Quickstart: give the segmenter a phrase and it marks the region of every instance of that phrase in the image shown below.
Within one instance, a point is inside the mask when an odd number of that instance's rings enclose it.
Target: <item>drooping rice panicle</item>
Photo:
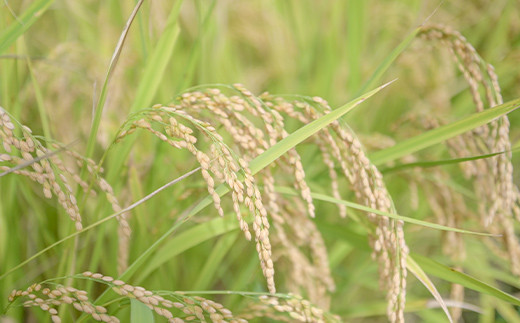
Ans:
[[[233,208],[241,228],[247,239],[251,239],[249,227],[241,211],[241,202],[248,208],[254,218],[253,229],[255,236],[256,248],[260,259],[260,263],[270,291],[275,293],[274,276],[274,266],[270,257],[271,253],[271,245],[269,239],[269,223],[267,219],[267,213],[263,205],[261,195],[250,172],[246,161],[235,157],[213,126],[207,122],[194,117],[189,112],[182,110],[184,105],[197,103],[203,96],[198,92],[183,95],[179,106],[174,105],[165,107],[159,105],[127,124],[127,128],[122,131],[116,140],[121,140],[131,130],[135,128],[141,128],[151,133],[176,148],[184,148],[194,155],[201,167],[201,171],[209,192],[213,199],[214,205],[220,215],[224,215],[224,211],[221,205],[221,200],[215,189],[215,182],[225,182],[231,189],[231,195],[233,203]],[[213,160],[196,146],[197,140],[192,129],[177,120],[179,119],[189,123],[211,140],[211,153]],[[166,134],[153,128],[151,124],[156,124],[163,129]],[[244,177],[244,183],[239,180],[239,176]]]
[[[41,144],[32,134],[32,132],[28,127],[20,125],[17,129],[22,132],[23,138],[18,138],[13,134],[16,128],[11,118],[4,109],[0,107],[0,134],[5,154],[1,154],[2,161],[8,162],[13,166],[0,166],[0,170],[5,171],[9,171],[13,170],[13,173],[27,177],[32,180],[37,182],[43,186],[43,193],[46,198],[51,198],[53,195],[57,197],[59,203],[67,213],[74,223],[77,230],[81,230],[83,226],[77,203],[66,175],[71,175],[63,167],[57,155],[52,155],[50,150]],[[29,171],[26,167],[19,170],[15,170],[17,165],[21,165],[29,163],[33,171]],[[15,152],[19,152],[23,158],[16,157]],[[47,154],[51,157],[44,158]],[[35,161],[39,157],[43,159]]]
[[[9,297],[9,302],[13,302],[22,297],[29,300],[23,301],[23,306],[28,307],[39,307],[50,314],[52,322],[57,323],[62,322],[57,310],[60,306],[69,304],[78,311],[89,315],[94,319],[98,321],[109,322],[120,322],[117,317],[109,315],[105,307],[93,304],[89,299],[88,293],[83,290],[79,290],[73,287],[65,287],[59,285],[53,288],[42,287],[42,284],[33,284],[25,290],[13,290]]]
[[[449,141],[450,152],[455,156],[462,157],[499,152],[500,154],[490,158],[477,160],[460,164],[467,176],[473,178],[474,187],[478,197],[478,208],[482,222],[487,227],[494,233],[503,235],[505,246],[509,253],[509,259],[513,273],[520,276],[520,244],[513,230],[514,216],[518,217],[518,205],[520,201],[520,196],[513,180],[511,157],[511,145],[509,139],[509,118],[505,115],[468,133]],[[448,48],[468,84],[476,110],[481,111],[503,103],[497,76],[492,66],[484,62],[473,47],[460,33],[442,25],[427,25],[422,28],[421,35],[428,41],[438,41],[444,46]],[[484,96],[479,91],[479,87],[483,88]]]
[[[393,212],[393,204],[384,184],[380,172],[370,162],[363,151],[360,142],[336,121],[331,126],[337,137],[333,137],[327,129],[319,133],[320,139],[328,143],[331,150],[330,154],[337,158],[345,175],[352,185],[358,200],[362,203],[376,209]],[[390,321],[404,322],[404,312],[406,289],[406,258],[409,250],[404,240],[403,222],[392,220],[372,214],[368,214],[368,218],[376,225],[375,233],[371,238],[371,243],[374,250],[374,255],[378,260],[380,267],[381,286],[388,290],[387,298],[389,302],[387,312]],[[317,118],[323,113],[327,113],[331,111],[325,100],[315,97],[311,102],[320,106],[322,113],[307,102],[299,101],[289,103],[277,98],[271,98],[273,108],[297,118],[305,124]],[[265,96],[264,101],[269,100],[269,96]],[[296,112],[297,108],[300,112]]]

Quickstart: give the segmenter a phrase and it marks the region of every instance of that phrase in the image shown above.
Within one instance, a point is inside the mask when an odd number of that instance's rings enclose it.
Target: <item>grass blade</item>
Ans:
[[[144,0],[140,0],[135,6],[121,34],[108,67],[101,93],[96,106],[89,136],[85,155],[88,158],[92,157],[95,145],[100,122],[103,110],[106,100],[108,92],[108,86],[112,75],[114,71],[130,28]],[[85,174],[85,168],[82,173]]]
[[[430,228],[444,231],[448,231],[461,233],[478,235],[485,236],[496,236],[492,234],[483,233],[459,229],[445,226],[433,223],[412,218],[386,212],[375,209],[362,205],[352,202],[337,199],[333,197],[327,195],[316,193],[310,193],[313,199],[319,200],[336,204],[342,204],[352,208],[360,210],[366,212],[374,213],[379,215],[388,217],[396,220],[400,220],[407,223],[415,224]],[[276,187],[276,191],[280,193],[298,196],[296,195],[300,195],[293,189],[285,187]]]
[[[454,322],[447,307],[442,297],[438,291],[433,283],[418,264],[409,256],[407,258],[407,269],[414,274],[415,277],[429,290],[432,295],[437,301],[445,313],[449,321]]]
[[[150,106],[166,71],[167,64],[171,59],[173,52],[180,30],[178,19],[180,8],[183,1],[176,1],[170,13],[163,32],[151,54],[145,67],[138,86],[130,111],[132,113],[140,109]]]
[[[194,283],[192,288],[195,290],[203,290],[209,288],[214,276],[218,273],[218,269],[222,266],[222,261],[233,245],[237,239],[239,235],[238,229],[237,232],[230,233],[225,235],[221,237],[212,250],[211,254],[209,256],[200,272],[199,276],[196,282]]]
[[[490,158],[502,154],[507,153],[506,151],[502,151],[494,153],[468,157],[448,159],[443,160],[429,161],[424,161],[409,163],[400,164],[393,167],[385,168],[379,170],[383,173],[389,173],[415,167],[426,168],[455,164],[482,159]],[[510,151],[512,154],[516,153],[520,151],[518,148]]]
[[[39,0],[33,2],[24,12],[22,15],[18,16],[16,20],[0,34],[0,54],[6,50],[23,34],[38,20],[54,1],[55,0]]]
[[[239,228],[237,221],[232,215],[228,217],[220,218],[216,218],[198,225],[185,231],[184,231],[165,243],[146,263],[144,267],[140,269],[138,279],[137,277],[136,282],[140,282],[147,278],[154,270],[177,255],[203,242],[214,238],[220,235]]]
[[[418,27],[408,34],[404,40],[385,58],[377,68],[370,78],[370,79],[366,81],[358,92],[359,94],[364,93],[367,89],[372,88],[379,82],[383,75],[397,58],[410,44],[414,39],[418,33],[421,29],[421,27]]]
[[[461,120],[437,128],[400,142],[392,147],[378,151],[370,155],[369,157],[373,164],[378,165],[403,157],[451,138],[488,123],[497,118],[513,111],[520,107],[520,99],[516,99],[503,104],[481,112],[473,114]]]
[[[520,299],[517,298],[494,287],[473,277],[446,266],[427,257],[416,254],[413,254],[413,256],[409,256],[426,272],[432,275],[453,283],[459,284],[470,289],[493,296],[497,298],[517,306],[520,306]]]
[[[176,93],[180,92],[184,90],[191,85],[196,73],[197,68],[197,64],[199,64],[202,50],[202,45],[204,37],[208,32],[210,25],[210,19],[212,16],[216,2],[215,0],[209,4],[209,7],[203,19],[200,27],[201,29],[200,36],[196,38],[195,42],[190,52],[189,59],[182,74],[183,76],[176,88]]]
[[[177,1],[172,8],[167,20],[165,28],[155,47],[152,51],[145,66],[131,107],[130,108],[130,114],[138,110],[150,106],[161,84],[168,62],[172,59],[173,52],[180,30],[178,19],[181,5],[183,1]],[[131,138],[120,147],[116,158],[112,159],[107,176],[108,182],[113,182],[127,157],[135,140]]]

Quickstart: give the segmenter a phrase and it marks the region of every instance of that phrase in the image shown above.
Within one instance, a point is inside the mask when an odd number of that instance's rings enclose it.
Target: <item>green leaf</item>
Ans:
[[[136,4],[128,19],[124,29],[121,34],[108,67],[98,100],[95,109],[85,154],[88,158],[92,157],[94,151],[94,147],[97,142],[97,135],[101,120],[109,89],[109,84],[116,67],[126,39],[130,30],[130,28],[137,14],[143,3],[143,0],[139,0]],[[86,171],[86,167],[84,167],[81,176],[83,178]]]
[[[197,66],[200,70],[201,57],[203,40],[205,36],[209,34],[210,24],[211,19],[217,1],[213,0],[210,4],[200,25],[199,37],[196,38],[190,52],[188,61],[185,65],[182,73],[183,77],[179,79],[179,84],[176,88],[176,93],[185,90],[192,82],[196,74]]]
[[[367,89],[372,88],[378,83],[383,75],[397,58],[410,44],[414,39],[423,26],[419,26],[421,27],[416,28],[409,33],[406,37],[380,64],[367,82],[363,84],[361,88],[358,93],[364,93]]]
[[[234,244],[238,237],[240,232],[236,231],[222,236],[212,249],[211,253],[206,260],[197,280],[193,285],[193,290],[202,290],[207,289],[210,285],[216,274],[221,266],[222,261],[231,248]],[[238,225],[236,228],[238,229]]]
[[[33,2],[24,12],[23,14],[17,17],[15,21],[8,27],[0,33],[0,54],[10,47],[18,38],[20,36],[31,27],[33,23],[37,21],[54,1],[55,0],[39,0]]]
[[[432,275],[453,283],[458,284],[473,290],[490,295],[517,306],[520,306],[520,299],[517,298],[494,287],[473,277],[437,262],[427,257],[415,254],[409,256],[426,272]]]
[[[379,170],[383,173],[388,173],[398,171],[404,169],[417,167],[424,168],[434,167],[460,163],[470,161],[489,158],[502,154],[507,153],[504,151],[494,153],[468,157],[449,159],[444,160],[428,161],[423,161],[411,163],[406,163],[397,165],[393,167],[385,168]],[[516,150],[511,150],[511,153],[515,153],[519,151],[519,149],[514,149]]]
[[[454,228],[441,225],[408,217],[403,216],[382,211],[352,202],[337,199],[333,197],[327,195],[316,193],[310,193],[314,200],[319,200],[336,204],[342,204],[352,208],[367,212],[374,213],[383,216],[409,223],[423,226],[438,230],[456,232],[468,234],[480,235],[485,236],[494,236],[493,234],[477,232]],[[298,196],[298,194],[295,189],[284,187],[275,187],[277,192],[285,194]]]
[[[408,155],[461,134],[488,123],[493,120],[501,116],[511,112],[520,107],[520,99],[516,99],[503,104],[481,112],[473,114],[463,119],[447,125],[445,125],[400,142],[392,147],[378,151],[368,156],[374,165],[380,165]]]
[[[421,267],[409,256],[407,258],[407,269],[414,274],[415,277],[427,288],[437,301],[445,313],[449,321],[454,322],[447,307],[442,297],[438,291],[433,283],[425,273]]]
[[[132,105],[130,108],[130,114],[136,111],[150,106],[161,84],[168,65],[172,57],[174,48],[180,31],[178,19],[181,5],[184,1],[176,1],[169,15],[163,32],[147,61],[140,79],[135,95],[132,99]],[[111,159],[107,179],[109,182],[113,182],[119,176],[119,172],[130,152],[132,146],[136,140],[135,136],[126,141],[115,156],[117,157]]]
[[[181,233],[169,240],[149,259],[141,270],[139,270],[139,276],[136,280],[138,283],[142,281],[163,264],[179,254],[197,245],[220,235],[239,228],[239,226],[234,216],[228,216],[223,218],[216,218],[200,224]]]
[[[132,298],[131,301],[131,323],[153,323],[154,321],[153,311],[144,304],[136,299]]]
[[[147,61],[137,89],[135,97],[133,97],[130,113],[136,112],[137,110],[145,108],[151,105],[153,99],[156,94],[160,84],[166,71],[167,64],[171,59],[173,52],[180,30],[178,19],[180,8],[183,1],[176,1],[174,7],[171,11],[162,34]]]

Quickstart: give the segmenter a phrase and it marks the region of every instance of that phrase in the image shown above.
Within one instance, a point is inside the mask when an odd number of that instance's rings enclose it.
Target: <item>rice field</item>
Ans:
[[[0,3],[0,323],[30,322],[520,322],[520,153],[520,2],[507,0],[427,3],[419,0],[366,1],[247,1],[225,0],[161,1],[27,0]]]

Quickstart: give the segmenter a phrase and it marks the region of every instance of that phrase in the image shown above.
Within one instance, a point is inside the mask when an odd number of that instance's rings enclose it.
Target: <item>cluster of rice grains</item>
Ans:
[[[242,318],[251,319],[258,317],[267,317],[278,322],[341,322],[340,317],[326,312],[321,308],[316,306],[310,302],[297,295],[289,294],[287,297],[265,296],[260,296],[257,301],[253,302],[250,306],[245,309]]]
[[[328,293],[335,288],[328,265],[327,251],[322,237],[311,218],[315,216],[315,210],[299,154],[293,149],[259,173],[265,192],[260,193],[247,163],[287,135],[284,116],[307,123],[332,110],[322,98],[289,101],[266,94],[256,97],[238,83],[229,89],[237,94],[229,96],[217,89],[207,89],[183,94],[176,102],[167,106],[158,105],[135,114],[124,124],[116,140],[118,142],[139,128],[144,129],[175,148],[186,149],[196,158],[202,169],[202,175],[213,198],[214,205],[220,215],[224,213],[219,195],[215,190],[216,183],[227,183],[231,190],[234,211],[247,239],[251,238],[247,223],[241,213],[240,203],[244,203],[254,217],[253,223],[256,245],[262,268],[270,292],[275,292],[273,261],[289,264],[286,287],[297,294],[303,293],[310,301],[324,309],[328,309],[330,301]],[[340,199],[336,162],[350,182],[359,201],[370,207],[393,213],[393,206],[379,171],[372,165],[364,153],[360,143],[350,131],[336,122],[331,128],[320,132],[315,140],[323,156],[324,163],[330,175],[333,195]],[[408,252],[403,233],[403,223],[369,213],[369,220],[376,225],[371,240],[375,256],[380,264],[381,281],[388,292],[388,315],[391,321],[403,321],[403,312],[405,300],[406,274],[405,260]],[[275,178],[280,182],[291,183],[300,193],[300,197],[290,198],[275,192]],[[268,213],[274,226],[272,241],[277,248],[270,248]],[[198,138],[206,138],[209,142],[209,154],[203,152]],[[232,141],[239,152],[240,158],[225,144],[223,136]],[[346,217],[346,207],[340,206],[340,216]],[[219,134],[216,129],[225,129],[225,133]],[[275,176],[275,172],[282,172],[284,176]],[[292,179],[286,174],[292,174]]]
[[[477,195],[478,211],[483,225],[488,228],[491,232],[502,236],[504,246],[507,252],[506,256],[510,262],[512,271],[515,275],[520,275],[520,245],[514,231],[514,222],[520,220],[520,195],[518,187],[513,183],[513,169],[511,161],[511,147],[509,137],[509,118],[505,115],[488,124],[448,141],[448,147],[452,155],[457,158],[494,153],[501,153],[496,156],[489,158],[476,160],[460,164],[466,177],[473,180],[474,189]],[[492,66],[483,61],[472,46],[461,34],[445,26],[435,25],[424,26],[420,34],[424,40],[439,42],[444,48],[448,48],[453,58],[468,84],[477,111],[482,111],[486,108],[491,108],[503,103],[500,89],[496,75]],[[453,192],[430,198],[430,202],[442,207],[437,210],[447,209],[442,215],[447,225],[456,225],[464,220],[461,216],[470,215],[461,196]],[[461,251],[454,255],[456,260],[463,260],[465,247],[459,233],[449,233],[450,238],[446,243],[457,243],[445,249]],[[462,301],[464,296],[460,286],[454,286],[451,296],[456,296],[456,300]],[[460,308],[454,312],[454,320],[460,316]],[[488,244],[492,249],[497,249],[497,244],[493,242]],[[498,255],[503,254],[500,250],[496,250]],[[437,191],[442,192],[445,188]]]
[[[163,141],[176,148],[188,150],[196,158],[202,169],[202,175],[207,185],[208,191],[220,216],[224,216],[224,212],[219,194],[215,190],[215,184],[225,182],[231,189],[234,211],[247,240],[252,238],[249,227],[241,211],[240,203],[243,203],[254,216],[253,227],[256,245],[262,268],[270,292],[275,293],[274,274],[274,268],[271,256],[271,244],[269,238],[269,223],[267,217],[267,212],[262,202],[261,194],[249,169],[246,161],[234,155],[233,151],[225,144],[221,136],[211,124],[196,118],[181,106],[163,106],[157,105],[152,109],[143,111],[134,115],[125,125],[115,141],[119,141],[139,128],[150,132]],[[195,145],[198,141],[194,134],[194,130],[181,122],[192,126],[210,140],[210,155],[206,154]],[[188,100],[193,107],[197,98],[185,95],[182,100]]]
[[[25,290],[13,290],[9,296],[9,302],[12,303],[21,298],[28,298],[29,300],[24,301],[22,306],[29,307],[38,307],[44,311],[48,312],[51,316],[52,322],[57,323],[62,321],[58,314],[57,308],[64,304],[71,304],[77,310],[88,314],[98,321],[109,322],[120,322],[116,317],[108,315],[106,307],[93,305],[89,300],[88,293],[83,290],[79,290],[73,287],[56,286],[52,289],[46,287],[42,287],[42,284],[33,284]]]
[[[79,185],[83,191],[95,196],[96,192],[89,188],[90,184],[79,176],[79,169],[84,163],[93,183],[103,192],[115,212],[120,212],[121,208],[112,188],[98,173],[104,169],[97,169],[95,162],[80,155],[72,150],[55,143],[49,143],[45,147],[32,133],[31,129],[23,125],[16,126],[17,122],[9,116],[5,110],[0,107],[0,133],[3,151],[0,155],[0,171],[24,176],[40,184],[43,188],[43,196],[49,199],[56,195],[59,203],[74,222],[76,230],[82,230],[83,226],[81,217],[73,188],[72,183]],[[126,266],[128,252],[127,248],[131,230],[126,218],[126,214],[124,213],[117,217],[119,224],[120,249],[119,254],[119,263],[122,271]],[[77,163],[77,168],[64,162],[63,155],[67,156]],[[16,135],[17,130],[22,136]]]
[[[24,126],[18,127],[23,137],[18,138],[15,134],[16,128],[11,118],[4,109],[0,107],[0,133],[2,141],[4,153],[0,154],[0,162],[5,162],[8,164],[0,166],[1,171],[10,172],[27,177],[43,186],[43,193],[46,198],[52,198],[53,194],[58,197],[58,201],[74,222],[77,230],[82,230],[82,222],[78,207],[71,187],[67,178],[64,174],[71,174],[58,157],[54,155],[47,159],[45,158],[37,162],[30,164],[30,168],[14,168],[17,166],[31,163],[35,159],[49,154],[51,152],[32,136],[32,132],[28,127]],[[74,178],[82,183],[78,176]]]
[[[235,317],[232,312],[221,304],[198,296],[191,297],[178,292],[168,292],[162,296],[158,293],[147,290],[143,287],[130,285],[122,281],[98,273],[84,272],[81,276],[90,280],[110,286],[115,293],[127,299],[137,299],[160,316],[166,318],[168,322],[177,323],[195,321],[204,322],[208,320],[212,322],[229,322],[238,323],[247,322],[243,319]],[[90,300],[87,292],[76,288],[47,283],[34,284],[25,290],[13,290],[9,297],[9,301],[12,305],[17,299],[28,299],[23,302],[24,307],[38,307],[50,314],[53,322],[61,322],[57,309],[61,305],[72,305],[77,311],[85,313],[97,321],[108,322],[120,322],[117,317],[107,314],[107,307],[93,304]],[[43,287],[47,285],[54,288]]]

